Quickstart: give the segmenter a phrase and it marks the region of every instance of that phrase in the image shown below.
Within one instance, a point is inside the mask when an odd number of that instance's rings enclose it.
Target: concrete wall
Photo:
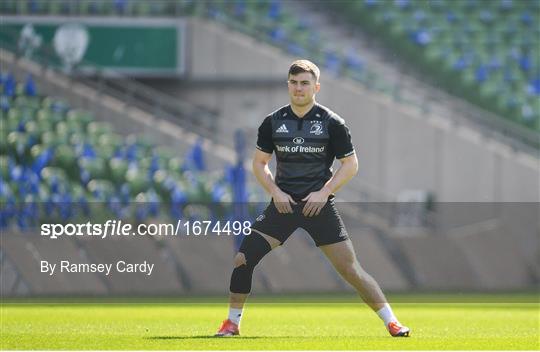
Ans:
[[[201,79],[229,78],[235,80],[245,79],[252,80],[256,78],[263,79],[272,79],[280,76],[286,82],[286,76],[283,72],[283,67],[287,67],[290,60],[282,55],[278,50],[269,46],[261,46],[254,38],[234,34],[215,23],[193,18],[189,20],[188,41],[191,50],[188,53],[187,63],[188,75]]]
[[[476,130],[433,115],[423,116],[416,110],[392,101],[387,97],[366,90],[353,82],[333,78],[323,71],[318,101],[340,114],[350,127],[360,163],[360,174],[350,187],[370,186],[393,199],[404,189],[423,189],[435,192],[438,201],[510,201],[523,202],[540,201],[540,166],[538,157],[514,151],[496,141],[485,138]],[[182,82],[167,81],[149,82],[159,88],[221,112],[218,123],[222,135],[230,139],[235,128],[247,130],[251,146],[255,143],[256,129],[266,114],[288,103],[285,81],[288,66],[294,58],[285,56],[278,50],[239,33],[229,31],[221,25],[192,19],[188,26],[188,37],[190,48],[187,69],[189,80]]]

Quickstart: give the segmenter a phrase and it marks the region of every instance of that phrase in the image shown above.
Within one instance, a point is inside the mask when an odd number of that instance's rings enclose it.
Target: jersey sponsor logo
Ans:
[[[304,139],[301,137],[296,137],[293,139],[293,143],[299,145],[303,144],[304,143]]]
[[[312,134],[319,135],[323,133],[322,126],[322,124],[321,123],[317,121],[317,122],[312,124],[310,130],[310,134]]]
[[[321,153],[325,151],[325,146],[318,147],[308,146],[294,145],[296,146],[288,146],[276,145],[276,149],[278,152],[299,153]]]
[[[259,222],[265,219],[265,215],[264,214],[262,214],[260,215],[256,218],[257,223],[258,222]]]
[[[289,133],[289,132],[285,124],[283,124],[274,132],[279,133]]]

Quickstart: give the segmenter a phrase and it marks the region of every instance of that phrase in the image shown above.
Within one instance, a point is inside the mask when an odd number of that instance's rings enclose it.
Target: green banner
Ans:
[[[4,19],[0,30],[0,40],[4,43],[18,48],[19,52],[25,52],[30,56],[39,56],[45,47],[51,47],[49,51],[54,53],[54,59],[59,65],[84,67],[89,65],[112,69],[133,75],[158,76],[183,73],[183,26],[177,23],[165,24],[156,24],[153,20],[148,21],[132,19],[126,21],[105,19],[100,23],[93,20],[81,20],[75,21],[69,18],[63,18],[53,23],[45,23],[44,19],[26,18],[18,18]]]

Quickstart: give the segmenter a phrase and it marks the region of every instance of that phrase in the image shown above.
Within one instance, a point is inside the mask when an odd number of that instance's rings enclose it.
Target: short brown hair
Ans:
[[[314,77],[316,82],[320,81],[319,80],[320,75],[320,71],[318,67],[312,62],[308,60],[302,59],[301,60],[297,60],[293,62],[290,66],[288,74],[288,76],[292,75],[296,75],[305,72],[311,73]]]

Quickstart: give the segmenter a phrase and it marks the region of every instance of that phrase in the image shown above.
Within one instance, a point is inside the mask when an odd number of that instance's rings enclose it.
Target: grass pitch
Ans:
[[[240,337],[226,338],[213,338],[212,336],[227,313],[227,306],[223,303],[196,302],[182,303],[173,301],[162,303],[39,303],[4,302],[1,306],[0,349],[81,350],[335,350],[534,350],[540,349],[540,320],[538,303],[407,303],[393,304],[393,308],[402,322],[412,328],[411,338],[393,338],[389,336],[378,317],[362,303],[252,303],[247,306],[242,323]]]

